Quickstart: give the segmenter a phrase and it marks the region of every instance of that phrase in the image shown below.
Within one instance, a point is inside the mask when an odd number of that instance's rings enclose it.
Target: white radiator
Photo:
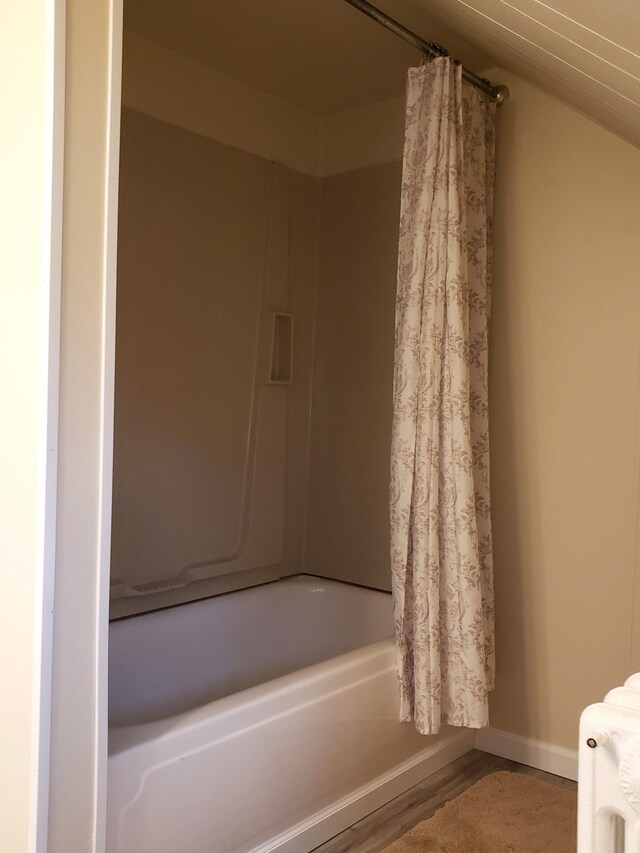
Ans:
[[[604,702],[588,706],[582,714],[580,724],[578,807],[578,853],[640,853],[640,672],[627,679],[624,686],[613,689],[606,695]]]

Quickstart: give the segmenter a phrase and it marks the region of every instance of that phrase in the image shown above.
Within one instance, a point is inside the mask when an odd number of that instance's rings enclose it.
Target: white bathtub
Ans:
[[[390,595],[335,582],[303,576],[112,623],[110,639],[110,746],[108,782],[107,853],[267,853],[305,853],[472,747],[472,736],[463,732],[430,738],[419,737],[409,724],[398,723]]]

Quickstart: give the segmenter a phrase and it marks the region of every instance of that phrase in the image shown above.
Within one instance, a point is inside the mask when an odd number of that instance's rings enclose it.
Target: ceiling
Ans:
[[[420,53],[342,0],[125,0],[125,27],[173,51],[322,117],[403,93],[406,68],[420,61]],[[427,39],[441,43],[476,72],[497,65],[510,69],[554,94],[640,147],[640,0],[522,0],[374,0],[376,5]]]
[[[546,3],[534,0],[414,0],[422,7],[460,32],[471,34],[496,60],[499,65],[512,70],[557,96],[640,147],[640,0],[550,0]]]
[[[125,28],[175,52],[291,103],[318,116],[324,116],[396,96],[404,92],[406,68],[420,62],[421,53],[342,0],[124,0]],[[379,7],[430,40],[441,42],[471,67],[491,65],[490,56],[408,0],[380,0]]]

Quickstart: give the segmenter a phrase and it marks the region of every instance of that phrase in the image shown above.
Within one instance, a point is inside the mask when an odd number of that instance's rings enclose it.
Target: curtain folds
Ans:
[[[462,84],[461,67],[445,56],[409,70],[407,98],[398,267],[390,508],[394,615],[401,697],[401,720],[414,720],[418,732],[437,733],[442,724],[480,728],[488,724],[488,694],[493,686],[495,669],[490,505],[487,367],[491,271],[491,222],[494,170],[494,103],[472,86]]]

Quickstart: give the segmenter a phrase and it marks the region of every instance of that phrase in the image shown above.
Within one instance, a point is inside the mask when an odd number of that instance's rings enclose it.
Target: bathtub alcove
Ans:
[[[388,507],[396,276],[406,69],[420,60],[418,51],[385,33],[341,0],[237,0],[226,2],[125,0],[120,144],[109,684],[110,727],[107,790],[107,853],[306,853],[473,747],[473,735],[461,730],[423,738],[400,721],[392,621]],[[434,34],[477,68],[484,63],[461,38],[426,21],[417,30]]]

